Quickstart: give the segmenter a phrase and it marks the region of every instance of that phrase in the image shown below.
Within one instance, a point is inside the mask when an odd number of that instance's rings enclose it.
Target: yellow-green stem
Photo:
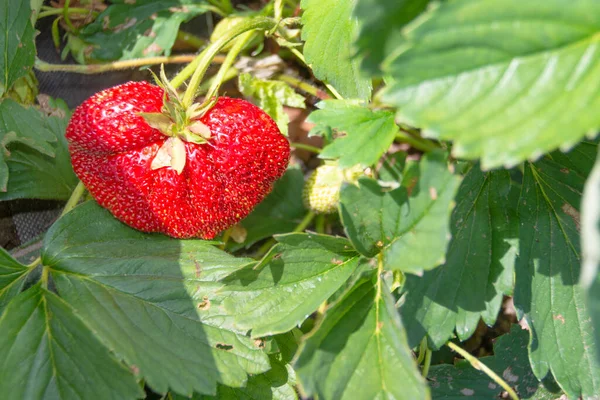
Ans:
[[[284,3],[283,0],[275,0],[274,3],[274,16],[276,21],[280,21],[282,19]]]
[[[248,31],[239,36],[230,50],[215,77],[213,78],[212,83],[207,93],[206,99],[209,99],[218,95],[219,89],[232,65],[239,54],[252,39],[254,32],[252,31]]]
[[[41,276],[40,281],[42,288],[46,289],[48,288],[49,274],[49,267],[45,266],[42,267],[42,272]]]
[[[76,31],[76,29],[73,25],[70,20],[69,12],[70,0],[65,0],[65,2],[63,8],[63,18],[65,21],[70,30],[74,32]]]
[[[177,35],[177,40],[197,49],[201,48],[207,44],[207,41],[202,38],[186,32],[180,30]]]
[[[310,224],[316,215],[313,211],[309,211],[304,217],[302,221],[298,224],[292,232],[296,233],[304,231]],[[256,257],[261,257],[268,252],[271,247],[276,243],[274,239],[270,239],[262,245],[256,252]]]
[[[188,63],[194,59],[197,55],[180,55],[167,57],[165,56],[133,59],[102,64],[76,65],[51,64],[36,58],[34,67],[38,70],[44,72],[68,72],[86,74],[92,74],[103,73],[109,71],[114,71],[159,64],[182,63]]]
[[[422,375],[425,379],[428,375],[431,363],[432,353],[432,351],[428,348],[426,348],[425,355],[425,360],[423,365],[422,374]]]
[[[321,149],[314,146],[309,145],[301,143],[291,142],[290,145],[291,147],[308,151],[318,154],[321,152]]]
[[[224,232],[222,240],[222,244],[218,247],[223,250],[224,250],[228,242],[231,235],[231,233],[233,229],[233,227],[230,227]]]
[[[65,215],[66,214],[74,208],[78,203],[84,194],[86,190],[86,189],[82,182],[80,181],[79,181],[66,204],[61,214],[61,216]]]
[[[454,351],[458,353],[466,360],[470,363],[472,367],[483,372],[495,382],[501,386],[508,394],[512,400],[520,400],[515,392],[504,380],[488,367],[478,359],[451,341],[445,344]]]
[[[193,103],[195,95],[202,79],[213,59],[221,49],[232,40],[246,32],[254,30],[268,30],[277,25],[272,18],[264,17],[256,17],[252,19],[238,24],[233,27],[224,35],[211,44],[203,51],[171,81],[172,86],[177,88],[192,75],[182,101],[184,106],[188,107]]]
[[[72,15],[86,15],[84,16],[90,15],[95,18],[99,13],[96,11],[85,8],[67,8],[67,14]],[[65,12],[64,8],[53,8],[49,10],[41,11],[38,15],[38,19],[50,16],[57,15],[63,15],[64,17]]]
[[[420,150],[424,152],[428,152],[439,148],[435,143],[428,140],[420,138],[416,138],[405,132],[401,130],[396,134],[396,140],[406,143],[410,145],[416,149]]]
[[[427,337],[423,338],[419,346],[419,351],[417,359],[417,364],[419,364],[419,365],[423,362],[427,348]]]

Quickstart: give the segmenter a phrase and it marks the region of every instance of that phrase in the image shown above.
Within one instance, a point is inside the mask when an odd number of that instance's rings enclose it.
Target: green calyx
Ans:
[[[160,113],[137,113],[142,116],[148,125],[158,130],[165,135],[169,137],[175,137],[187,142],[198,144],[205,144],[211,136],[210,128],[198,120],[216,104],[216,98],[210,98],[201,103],[194,103],[188,107],[184,105],[177,90],[172,86],[166,77],[163,66],[161,66],[160,78],[154,75],[156,84],[162,88],[164,92],[163,101],[163,107]]]

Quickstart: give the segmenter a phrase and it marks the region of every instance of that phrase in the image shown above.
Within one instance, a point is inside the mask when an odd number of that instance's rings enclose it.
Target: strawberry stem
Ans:
[[[235,41],[234,45],[228,53],[216,76],[213,78],[211,86],[207,93],[206,98],[210,99],[218,94],[219,89],[223,82],[229,69],[230,69],[238,55],[251,40],[254,35],[254,31],[247,31],[238,37]]]
[[[81,198],[85,192],[86,189],[84,185],[81,181],[79,181],[67,202],[61,214],[62,217],[64,215],[73,209],[78,203]]]
[[[156,57],[140,58],[101,64],[75,65],[77,64],[51,64],[36,58],[34,66],[37,70],[44,72],[69,72],[85,74],[95,74],[110,71],[121,70],[158,64],[181,63],[188,63],[196,58],[196,54],[190,54],[186,55],[170,56],[168,57],[164,56]],[[214,61],[221,61],[220,57]]]
[[[172,86],[176,88],[191,76],[190,81],[183,98],[183,103],[185,107],[191,106],[201,81],[213,59],[221,49],[232,40],[246,32],[254,30],[268,30],[276,26],[276,22],[272,18],[266,17],[257,17],[240,23],[236,25],[224,35],[211,44],[203,51],[171,81]]]
[[[472,367],[485,373],[490,378],[502,387],[508,394],[511,399],[515,400],[519,400],[518,396],[512,388],[512,387],[493,371],[478,359],[451,341],[445,344],[454,351],[458,353],[470,363]]]

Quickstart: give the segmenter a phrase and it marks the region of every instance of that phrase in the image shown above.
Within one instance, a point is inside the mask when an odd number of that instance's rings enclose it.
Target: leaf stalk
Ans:
[[[454,343],[449,341],[446,345],[459,354],[466,360],[470,363],[472,367],[483,372],[495,382],[505,389],[508,394],[512,400],[520,400],[515,392],[504,380],[488,367],[478,359]]]

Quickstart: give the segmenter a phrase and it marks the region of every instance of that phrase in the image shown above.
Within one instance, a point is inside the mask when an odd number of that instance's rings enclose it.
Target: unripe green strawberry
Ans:
[[[362,167],[358,166],[347,169],[339,169],[336,163],[327,163],[316,168],[306,181],[303,193],[303,200],[306,207],[317,214],[327,214],[336,212],[339,201],[341,185],[345,182],[350,182],[354,183],[363,173]]]

